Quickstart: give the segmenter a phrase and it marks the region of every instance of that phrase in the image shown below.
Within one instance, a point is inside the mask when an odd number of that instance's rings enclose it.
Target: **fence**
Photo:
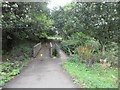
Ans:
[[[53,46],[51,42],[50,43],[50,55],[52,58],[52,53],[53,51],[52,50]]]
[[[50,41],[50,56],[52,57],[56,56],[54,57],[59,57],[60,55],[59,51],[60,53],[60,47],[55,43],[56,44],[52,44]]]
[[[41,42],[37,44],[33,47],[33,57],[35,58],[38,54],[41,48]]]

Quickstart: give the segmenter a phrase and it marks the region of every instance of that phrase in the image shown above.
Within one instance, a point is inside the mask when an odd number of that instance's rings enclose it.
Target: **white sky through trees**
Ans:
[[[53,9],[54,7],[63,6],[66,4],[71,2],[73,0],[50,0],[49,5],[48,3],[48,8]]]

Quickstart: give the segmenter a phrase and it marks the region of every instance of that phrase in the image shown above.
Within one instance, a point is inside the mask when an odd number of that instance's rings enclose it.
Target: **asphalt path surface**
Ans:
[[[42,48],[39,53],[37,57],[35,58],[31,58],[31,59],[27,66],[24,67],[19,75],[18,75],[5,85],[3,88],[78,88],[77,85],[74,84],[72,79],[65,71],[61,66],[61,62],[62,64],[67,58],[67,57],[64,53],[64,52],[60,50],[60,57],[58,58],[51,58],[50,55],[49,46],[44,44],[43,43]]]

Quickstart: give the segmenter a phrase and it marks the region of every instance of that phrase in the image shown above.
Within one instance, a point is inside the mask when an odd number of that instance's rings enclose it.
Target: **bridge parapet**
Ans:
[[[59,54],[60,51],[60,49],[59,45],[56,44],[58,43],[53,43],[53,45],[50,41],[50,56],[53,57],[59,57],[60,56],[60,52]]]
[[[37,44],[33,47],[33,57],[35,58],[38,54],[41,48],[41,42]]]

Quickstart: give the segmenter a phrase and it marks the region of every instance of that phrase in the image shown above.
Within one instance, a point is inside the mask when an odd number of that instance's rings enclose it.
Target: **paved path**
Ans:
[[[48,48],[50,47],[43,45],[42,49],[41,50],[36,59],[32,59],[29,64],[25,67],[24,68],[21,73],[5,85],[4,88],[77,88],[77,86],[73,83],[71,78],[69,76],[61,67],[61,62],[62,60],[67,58],[62,51],[60,51],[62,58],[55,58],[51,59],[49,56],[49,52]],[[40,55],[43,54],[43,56]]]

